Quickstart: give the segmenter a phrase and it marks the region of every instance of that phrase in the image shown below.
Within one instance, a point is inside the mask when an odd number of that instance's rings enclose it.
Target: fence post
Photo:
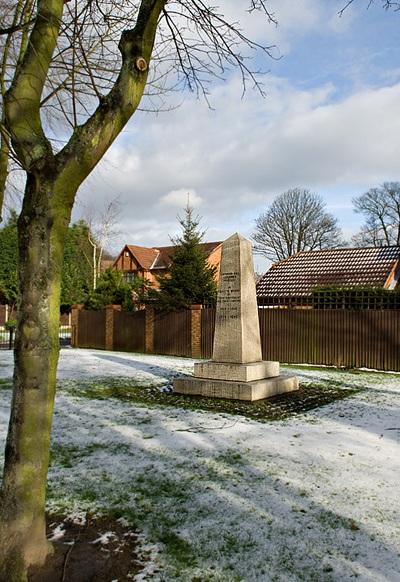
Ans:
[[[145,311],[145,353],[153,353],[154,349],[154,327],[155,309],[147,307]]]
[[[191,358],[201,358],[201,313],[202,305],[196,304],[190,306],[191,314]]]
[[[71,306],[71,347],[75,348],[79,347],[78,342],[78,336],[79,316],[79,312],[84,308],[84,304],[75,304]]]
[[[105,308],[106,313],[105,318],[105,349],[111,351],[113,350],[114,328],[114,315],[115,311],[121,311],[121,305],[107,305]]]

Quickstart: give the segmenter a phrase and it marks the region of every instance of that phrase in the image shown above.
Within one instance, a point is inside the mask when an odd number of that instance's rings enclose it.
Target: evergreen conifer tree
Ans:
[[[216,267],[208,266],[207,257],[201,246],[204,232],[199,229],[200,217],[193,214],[193,209],[188,204],[185,209],[184,217],[177,216],[182,229],[181,235],[171,239],[175,247],[171,260],[169,275],[159,278],[160,290],[156,302],[157,309],[174,310],[187,308],[193,304],[214,304],[216,299],[217,288],[214,277]]]
[[[11,210],[9,218],[6,224],[0,230],[0,303],[6,303],[15,308],[18,296],[17,269],[17,251],[18,247],[17,234],[17,221],[18,217],[15,210]]]

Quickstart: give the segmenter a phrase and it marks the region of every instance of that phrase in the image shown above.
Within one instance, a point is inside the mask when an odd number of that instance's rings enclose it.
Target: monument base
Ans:
[[[298,390],[299,388],[298,378],[294,376],[281,376],[256,380],[248,382],[227,380],[221,380],[188,376],[173,380],[174,391],[181,394],[194,395],[216,398],[232,399],[248,401],[253,401],[268,398],[275,395]]]
[[[280,372],[279,366],[279,362],[273,361],[262,361],[251,363],[232,363],[208,361],[194,364],[194,377],[201,378],[224,380],[233,381],[246,382],[279,376]]]

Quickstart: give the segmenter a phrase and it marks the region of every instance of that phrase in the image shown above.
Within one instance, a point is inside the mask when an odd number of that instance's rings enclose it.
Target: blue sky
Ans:
[[[385,82],[398,81],[400,77],[400,15],[382,9],[379,2],[365,10],[366,2],[359,1],[339,18],[337,14],[338,2],[321,2],[321,4],[329,7],[323,12],[330,23],[322,22],[321,26],[292,38],[292,45],[289,52],[279,61],[272,64],[271,70],[274,74],[291,79],[296,86],[304,88],[312,88],[328,82],[335,86],[335,99],[342,98],[363,85],[380,86]]]
[[[336,0],[269,0],[279,20],[278,27],[265,24],[259,15],[248,16],[243,10],[247,5],[246,0],[220,0],[221,8],[241,22],[246,32],[257,40],[277,45],[281,56],[280,60],[256,61],[270,70],[264,79],[266,98],[249,89],[242,100],[242,87],[237,73],[232,72],[227,79],[212,86],[210,97],[213,109],[190,93],[173,96],[171,104],[181,104],[176,110],[159,114],[137,113],[101,164],[80,191],[75,217],[86,214],[90,206],[99,208],[115,196],[119,197],[122,210],[119,227],[120,234],[114,250],[126,243],[153,246],[169,244],[169,237],[179,231],[176,216],[182,209],[190,191],[190,200],[202,217],[207,240],[222,240],[237,230],[247,237],[251,235],[256,217],[267,208],[275,196],[292,187],[305,187],[322,195],[330,211],[339,219],[347,240],[358,230],[362,219],[352,212],[351,198],[386,180],[400,180],[399,158],[400,132],[400,13],[383,11],[380,0],[367,9],[368,0],[356,0],[340,19],[337,12],[344,3]],[[266,262],[256,259],[256,267],[263,271]]]

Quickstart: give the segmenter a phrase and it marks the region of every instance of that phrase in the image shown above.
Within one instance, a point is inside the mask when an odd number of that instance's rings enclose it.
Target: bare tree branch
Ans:
[[[255,242],[255,251],[271,260],[282,260],[300,251],[335,247],[343,244],[341,240],[341,232],[338,226],[337,219],[330,214],[326,212],[324,203],[321,197],[306,190],[297,188],[286,191],[276,198],[267,211],[256,219],[256,227],[252,237]]]
[[[400,2],[396,1],[388,0],[381,0],[382,6],[385,10],[389,10],[391,9],[395,11],[399,11],[400,9]],[[349,8],[349,6],[358,1],[359,0],[348,0],[343,7],[339,10],[338,14],[339,16],[343,16],[344,12]],[[368,0],[367,3],[367,9],[369,9],[374,2],[374,0]]]
[[[400,245],[400,182],[386,182],[377,188],[372,188],[360,196],[353,199],[353,202],[356,212],[364,215],[366,221],[359,233],[353,237],[353,242],[358,246],[373,246],[377,247],[381,246]]]

